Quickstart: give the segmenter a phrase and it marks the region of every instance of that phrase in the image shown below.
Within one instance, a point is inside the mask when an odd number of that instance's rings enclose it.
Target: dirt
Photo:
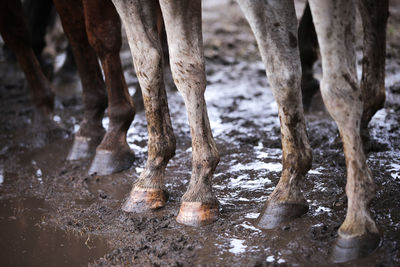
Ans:
[[[170,197],[166,207],[158,211],[141,214],[125,214],[120,208],[133,183],[143,169],[147,154],[147,133],[144,111],[138,112],[128,134],[128,142],[137,155],[132,169],[108,176],[87,176],[90,159],[74,162],[65,160],[82,115],[82,102],[79,96],[59,95],[53,120],[65,130],[62,138],[55,139],[45,129],[38,133],[32,130],[32,108],[26,83],[18,67],[8,62],[0,54],[0,214],[1,240],[8,240],[1,246],[0,260],[3,265],[68,265],[203,266],[322,266],[332,265],[329,258],[338,229],[346,214],[346,196],[344,190],[346,181],[345,162],[336,126],[323,107],[320,95],[314,96],[312,109],[306,116],[308,133],[313,150],[313,167],[306,177],[302,188],[311,208],[307,214],[274,230],[262,231],[253,225],[265,201],[279,180],[281,169],[281,149],[277,109],[250,29],[234,1],[204,1],[204,35],[208,82],[206,97],[211,125],[221,158],[214,177],[214,189],[221,206],[220,219],[212,225],[197,228],[182,226],[175,221],[181,198],[187,187],[191,168],[191,149],[190,132],[182,98],[177,91],[168,90],[168,98],[172,121],[177,141],[176,155],[170,162],[166,171],[166,184]],[[370,206],[382,236],[381,246],[370,256],[344,264],[344,266],[400,266],[400,30],[400,3],[391,0],[387,52],[386,83],[387,101],[384,108],[377,113],[370,125],[370,133],[373,141],[368,153],[368,163],[373,173],[377,187],[376,197]],[[130,92],[134,93],[138,82],[134,76],[129,52],[125,42],[121,54]],[[109,121],[106,117],[103,122],[106,127]]]
[[[28,198],[19,198],[13,199],[0,200],[0,213],[3,218],[0,221],[0,226],[2,230],[0,234],[2,240],[8,242],[2,242],[0,246],[0,257],[2,260],[2,266],[75,266],[85,264],[89,260],[94,260],[101,256],[108,251],[107,241],[105,239],[82,235],[69,231],[62,230],[46,225],[44,214],[48,212],[47,205],[44,199]]]

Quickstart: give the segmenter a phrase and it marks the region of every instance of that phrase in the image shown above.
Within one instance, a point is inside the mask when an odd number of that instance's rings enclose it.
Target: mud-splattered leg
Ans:
[[[33,51],[30,36],[31,35],[27,28],[26,24],[24,20],[24,16],[20,0],[0,0],[0,33],[7,46],[15,52],[17,59],[23,70],[31,90],[32,99],[35,106],[35,117],[48,117],[53,110],[54,101],[53,103],[54,96],[51,89],[51,85],[43,73]]]
[[[313,66],[315,62],[318,58],[318,42],[315,30],[309,5],[308,1],[307,3],[300,21],[298,31],[299,46],[300,54],[300,58],[302,69],[302,76],[301,85],[303,105],[305,111],[308,111],[310,107],[312,99],[315,93],[317,93],[319,89],[319,81],[314,78],[313,73]]]
[[[346,193],[348,200],[347,214],[345,220],[339,229],[339,238],[333,255],[335,261],[344,261],[361,256],[373,250],[378,245],[380,240],[378,230],[370,214],[368,205],[375,195],[375,187],[372,175],[366,163],[366,159],[363,149],[360,134],[360,125],[363,108],[362,93],[358,84],[356,72],[356,63],[354,39],[355,7],[352,1],[342,0],[338,1],[328,0],[311,0],[310,3],[322,56],[323,78],[321,84],[321,91],[324,102],[330,114],[337,123],[343,143],[346,161],[347,175]]]
[[[282,161],[283,166],[282,175],[278,184],[265,205],[257,221],[259,227],[267,229],[273,228],[284,222],[297,217],[307,212],[308,206],[301,190],[301,184],[304,177],[311,166],[312,156],[307,136],[303,111],[300,87],[301,79],[301,70],[297,40],[297,24],[293,2],[289,0],[262,1],[238,0],[241,7],[254,32],[274,95],[278,104],[283,152]]]
[[[148,144],[148,157],[146,165],[138,180],[134,185],[128,198],[123,206],[123,210],[127,212],[139,212],[150,209],[155,209],[163,207],[167,200],[167,194],[164,184],[164,175],[166,166],[170,158],[172,158],[175,152],[175,141],[168,108],[166,93],[164,86],[162,67],[163,56],[156,25],[156,13],[157,1],[137,0],[125,1],[115,0],[114,3],[125,26],[137,76],[139,81],[143,96],[149,137]]]
[[[102,120],[107,103],[107,97],[104,83],[101,71],[95,51],[89,44],[86,32],[83,12],[83,8],[81,0],[74,0],[68,1],[58,0],[54,0],[55,6],[60,16],[64,30],[68,38],[73,50],[79,74],[81,78],[83,91],[84,115],[79,130],[75,135],[73,145],[68,156],[68,160],[76,160],[93,156],[95,152],[96,147],[100,142],[104,135],[104,129],[102,125]]]
[[[89,174],[105,175],[121,171],[127,169],[131,166],[134,159],[134,153],[129,147],[126,140],[126,135],[135,114],[135,110],[129,94],[122,69],[119,53],[122,44],[121,33],[121,23],[117,12],[114,6],[110,0],[99,1],[95,0],[83,0],[86,28],[90,45],[94,48],[102,63],[108,95],[108,114],[110,121],[107,131],[101,143],[96,150],[96,154],[89,170]]]
[[[205,67],[202,37],[201,12],[201,0],[181,0],[173,1],[161,0],[160,4],[166,28],[170,59],[170,64],[175,84],[183,97],[188,115],[192,139],[192,173],[188,189],[183,197],[177,221],[184,224],[196,226],[210,223],[218,219],[219,214],[218,205],[218,201],[212,190],[212,176],[219,161],[219,157],[216,145],[213,139],[210,127],[204,95],[206,87]]]
[[[359,0],[357,1],[362,20],[364,36],[363,49],[362,74],[361,84],[360,85],[364,104],[361,122],[361,132],[364,142],[369,140],[368,128],[368,124],[375,113],[384,106],[385,98],[385,67],[386,45],[386,27],[388,15],[388,0],[375,1],[373,0]]]

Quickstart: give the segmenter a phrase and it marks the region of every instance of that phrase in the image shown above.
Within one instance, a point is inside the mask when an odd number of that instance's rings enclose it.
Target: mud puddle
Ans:
[[[106,253],[108,249],[106,241],[104,239],[91,235],[72,233],[60,230],[53,227],[46,226],[46,213],[49,209],[44,200],[35,198],[18,198],[14,199],[0,200],[0,241],[0,261],[2,266],[77,266],[86,265],[88,261],[91,261],[98,258]]]

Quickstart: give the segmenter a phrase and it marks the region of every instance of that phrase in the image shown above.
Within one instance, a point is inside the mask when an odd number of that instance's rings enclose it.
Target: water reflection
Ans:
[[[44,200],[33,198],[23,198],[19,199],[0,200],[0,241],[0,260],[2,266],[77,266],[84,265],[104,255],[108,250],[106,241],[97,237],[91,236],[74,234],[46,226],[46,220],[45,213],[47,209]]]

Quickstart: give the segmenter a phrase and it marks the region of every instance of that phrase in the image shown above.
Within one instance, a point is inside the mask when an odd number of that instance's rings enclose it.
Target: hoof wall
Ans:
[[[95,174],[100,175],[107,175],[119,172],[130,168],[135,158],[134,154],[132,150],[128,148],[129,149],[117,149],[113,151],[103,150],[96,150],[96,154],[93,160],[89,170],[89,175]]]
[[[96,146],[100,143],[101,139],[95,140],[92,139],[92,138],[80,136],[75,136],[74,139],[73,144],[67,158],[67,160],[78,160],[91,157],[95,154]]]
[[[190,226],[201,226],[206,225],[212,223],[218,219],[219,215],[219,208],[218,204],[205,204],[198,202],[182,202],[179,213],[176,219],[178,223],[184,224]]]
[[[132,190],[128,198],[123,205],[122,210],[126,212],[132,212],[136,213],[145,212],[145,211],[158,209],[164,207],[168,199],[168,193],[162,189],[148,188],[140,188],[135,187]]]
[[[308,206],[305,204],[279,204],[271,205],[268,201],[256,221],[256,225],[260,228],[265,229],[272,229],[277,227],[281,224],[292,220],[299,217],[304,214],[308,212]]]
[[[341,263],[349,261],[354,259],[366,257],[377,249],[380,243],[380,237],[378,234],[368,233],[358,237],[349,238],[341,237],[340,234],[336,241],[331,257],[332,262],[337,263]]]

